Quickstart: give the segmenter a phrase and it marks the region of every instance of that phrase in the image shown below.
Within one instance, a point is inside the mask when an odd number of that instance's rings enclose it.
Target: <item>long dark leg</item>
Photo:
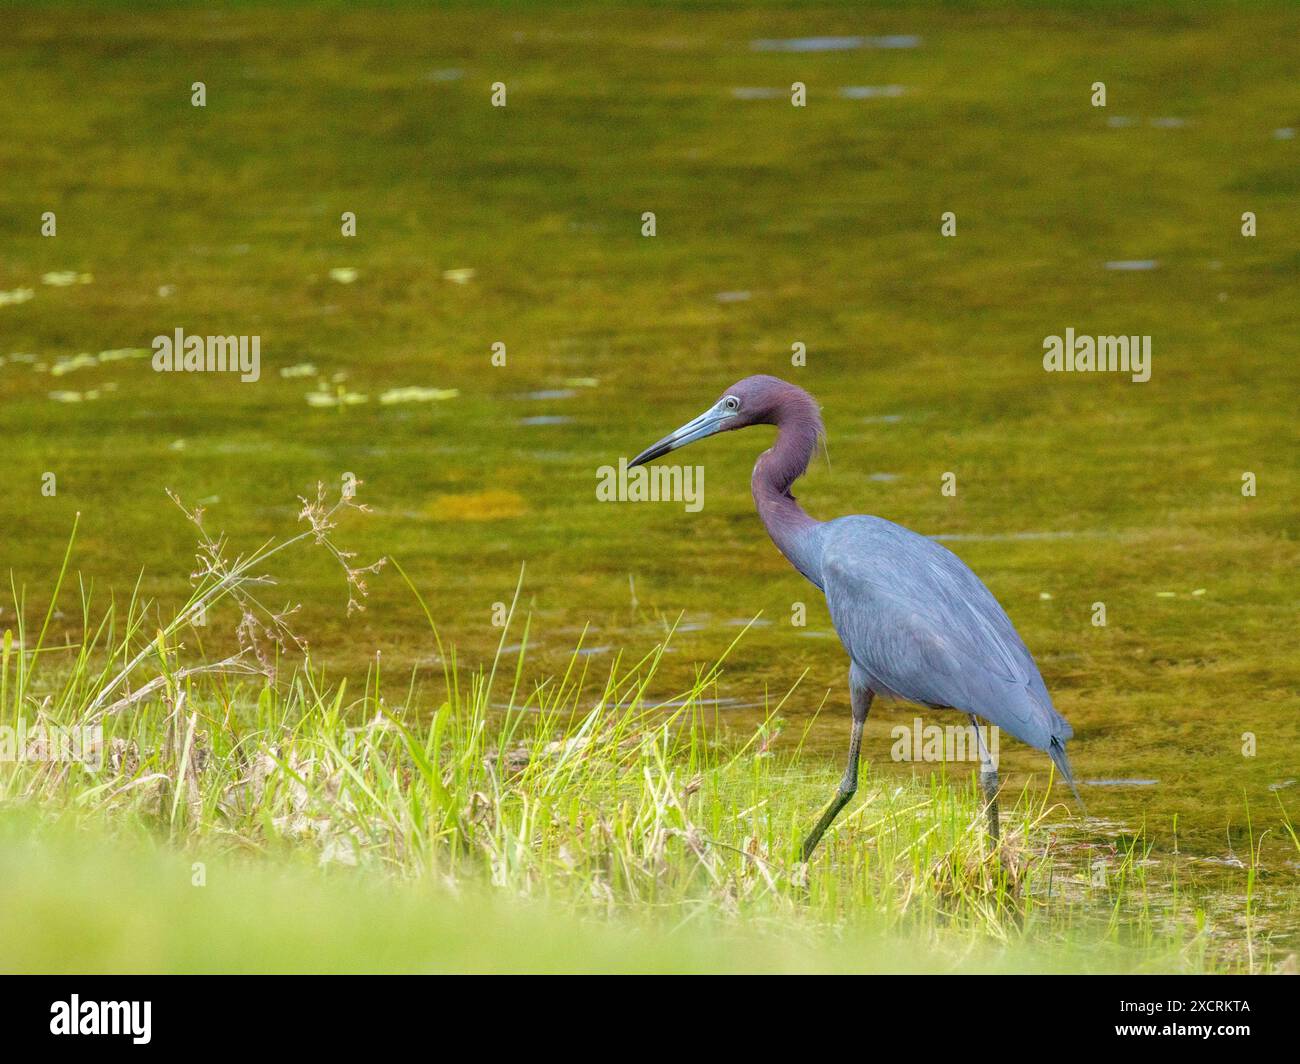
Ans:
[[[1000,818],[998,804],[999,779],[996,763],[987,749],[982,736],[978,719],[974,715],[970,717],[980,754],[981,766],[979,778],[987,809],[987,829],[991,840],[995,845],[1000,839]]]
[[[856,793],[858,777],[858,766],[863,730],[874,695],[870,689],[855,685],[851,680],[850,685],[852,716],[853,720],[847,769],[834,798],[813,829],[803,842],[802,859],[808,861],[824,833],[842,809]]]

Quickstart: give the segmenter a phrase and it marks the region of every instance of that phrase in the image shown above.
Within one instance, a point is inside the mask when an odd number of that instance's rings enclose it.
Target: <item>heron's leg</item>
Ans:
[[[980,728],[978,718],[971,714],[971,720],[981,759],[980,784],[986,803],[988,831],[991,841],[996,845],[1000,836],[1000,820],[998,802],[999,779],[996,764],[986,747]]]
[[[852,726],[848,764],[845,774],[832,801],[804,842],[802,849],[802,860],[808,861],[823,835],[838,814],[856,793],[858,778],[858,766],[863,730],[874,695],[869,688],[858,686],[851,681],[850,686],[852,714]]]

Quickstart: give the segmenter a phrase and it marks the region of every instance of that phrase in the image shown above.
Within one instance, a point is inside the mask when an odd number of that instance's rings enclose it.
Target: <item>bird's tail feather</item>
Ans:
[[[1076,786],[1065,749],[1064,743],[1060,738],[1053,736],[1050,741],[1047,752],[1069,786],[1082,811],[1086,815],[1086,807]]]

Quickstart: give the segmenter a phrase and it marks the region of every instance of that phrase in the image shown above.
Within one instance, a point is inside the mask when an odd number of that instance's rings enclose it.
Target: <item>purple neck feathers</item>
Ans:
[[[754,467],[751,484],[757,510],[772,540],[790,562],[818,587],[822,587],[819,538],[817,532],[821,524],[803,510],[789,491],[794,481],[804,474],[815,452],[820,437],[824,432],[819,412],[814,400],[800,389],[787,385],[789,391],[775,409],[772,419],[778,428],[778,436],[772,448],[760,455]]]

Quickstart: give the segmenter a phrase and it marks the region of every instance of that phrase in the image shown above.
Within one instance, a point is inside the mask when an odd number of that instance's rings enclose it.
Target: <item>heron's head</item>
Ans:
[[[758,424],[784,424],[791,421],[807,423],[815,435],[821,432],[821,420],[816,403],[805,390],[773,376],[756,375],[742,379],[727,389],[711,407],[642,452],[629,463],[629,467],[639,466],[703,438],[722,432]]]

